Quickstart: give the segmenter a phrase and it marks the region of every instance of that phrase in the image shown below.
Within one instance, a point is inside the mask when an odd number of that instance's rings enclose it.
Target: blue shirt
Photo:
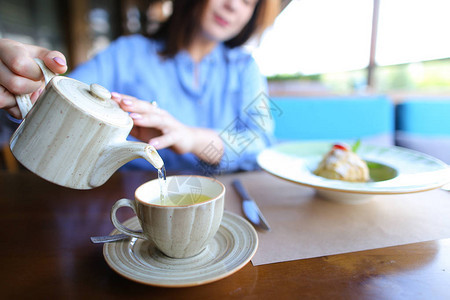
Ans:
[[[231,49],[220,43],[204,58],[199,63],[195,63],[186,51],[182,51],[172,58],[162,58],[158,53],[162,48],[162,43],[139,35],[118,38],[108,48],[97,55],[91,60],[77,67],[69,76],[89,84],[98,83],[111,91],[133,96],[141,100],[157,101],[159,107],[171,113],[176,119],[189,126],[202,127],[216,130],[224,142],[225,152],[219,166],[209,166],[191,153],[180,155],[166,148],[158,151],[164,162],[167,170],[182,170],[195,173],[224,172],[243,170],[252,170],[256,168],[256,156],[262,149],[271,144],[273,133],[273,121],[268,108],[267,83],[250,54],[239,48]],[[142,159],[138,159],[127,164],[126,168],[136,168],[153,169],[151,165]],[[205,149],[206,155],[219,155],[216,146],[212,144]]]

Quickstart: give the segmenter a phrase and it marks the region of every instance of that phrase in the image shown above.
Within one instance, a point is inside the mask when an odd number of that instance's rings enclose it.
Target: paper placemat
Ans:
[[[258,231],[259,243],[258,251],[252,260],[253,265],[258,265],[351,252],[446,238],[450,238],[450,193],[439,189],[425,192],[397,195],[376,195],[371,202],[356,205],[340,204],[320,198],[313,189],[280,179],[264,172],[239,173],[240,180],[255,200],[272,228],[270,232]],[[219,178],[227,187],[225,209],[243,216],[239,197],[230,183],[237,175],[228,175]]]

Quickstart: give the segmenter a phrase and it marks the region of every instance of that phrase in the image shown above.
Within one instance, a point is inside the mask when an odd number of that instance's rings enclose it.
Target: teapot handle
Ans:
[[[16,95],[15,97],[18,105],[23,119],[26,115],[30,110],[32,106],[32,103],[28,94],[23,94],[25,95]],[[57,75],[46,67],[44,63],[41,59],[36,58],[34,59],[39,66],[44,76],[46,86],[50,81],[51,79]]]

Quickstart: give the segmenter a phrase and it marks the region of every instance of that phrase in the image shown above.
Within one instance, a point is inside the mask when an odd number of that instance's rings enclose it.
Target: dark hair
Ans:
[[[166,22],[162,24],[159,30],[149,37],[164,41],[165,48],[159,53],[165,57],[171,57],[175,56],[177,52],[188,47],[190,42],[195,34],[200,30],[200,24],[204,11],[208,4],[208,0],[173,0],[173,12]],[[255,7],[252,17],[240,33],[224,43],[231,48],[243,45],[253,34],[261,34],[267,24],[267,17],[269,10],[266,3],[274,0],[259,0]]]

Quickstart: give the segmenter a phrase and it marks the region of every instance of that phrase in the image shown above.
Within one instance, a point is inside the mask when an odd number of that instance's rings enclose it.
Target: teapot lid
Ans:
[[[129,126],[132,121],[127,112],[123,111],[116,102],[111,99],[111,93],[105,88],[97,84],[93,84],[89,85],[71,78],[61,76],[57,76],[52,79],[51,83],[56,90],[66,99],[81,110],[98,119],[116,126]]]

